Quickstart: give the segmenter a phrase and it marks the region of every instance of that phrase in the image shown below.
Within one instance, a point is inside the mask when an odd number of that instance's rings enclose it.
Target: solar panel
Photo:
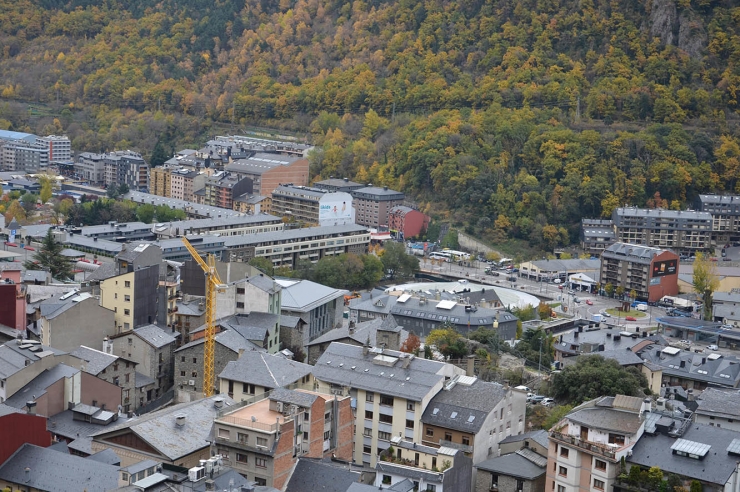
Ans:
[[[677,439],[675,443],[671,447],[672,450],[684,453],[691,455],[695,455],[701,457],[705,456],[711,447],[711,445],[696,442],[684,439]]]
[[[727,452],[736,455],[740,455],[740,439],[735,438],[737,439],[733,439],[729,446],[728,445]]]

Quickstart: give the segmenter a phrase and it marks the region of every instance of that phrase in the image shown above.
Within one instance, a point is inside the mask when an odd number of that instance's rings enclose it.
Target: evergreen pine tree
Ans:
[[[34,255],[32,260],[25,262],[24,267],[29,270],[42,270],[49,271],[53,278],[60,280],[68,280],[72,278],[71,265],[61,253],[64,248],[62,244],[55,241],[50,228],[43,240],[40,248]]]

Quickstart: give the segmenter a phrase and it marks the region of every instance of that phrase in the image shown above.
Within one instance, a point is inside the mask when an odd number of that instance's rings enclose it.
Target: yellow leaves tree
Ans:
[[[38,180],[41,186],[40,193],[40,197],[42,204],[46,203],[51,199],[52,193],[52,179],[49,175],[43,174],[38,177]]]
[[[14,217],[20,224],[24,224],[26,217],[26,213],[24,209],[18,200],[13,200],[8,207],[5,216],[6,220],[6,224],[10,222]]]

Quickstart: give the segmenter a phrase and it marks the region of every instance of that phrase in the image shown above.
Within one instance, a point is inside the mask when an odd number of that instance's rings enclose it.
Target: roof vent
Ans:
[[[179,414],[175,416],[176,420],[176,425],[179,427],[183,427],[185,424],[186,419],[186,415],[182,414]]]

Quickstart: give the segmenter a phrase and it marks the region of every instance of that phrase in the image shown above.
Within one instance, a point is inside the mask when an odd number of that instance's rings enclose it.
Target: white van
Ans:
[[[648,310],[648,306],[645,304],[639,304],[634,308],[638,311],[645,312]]]

